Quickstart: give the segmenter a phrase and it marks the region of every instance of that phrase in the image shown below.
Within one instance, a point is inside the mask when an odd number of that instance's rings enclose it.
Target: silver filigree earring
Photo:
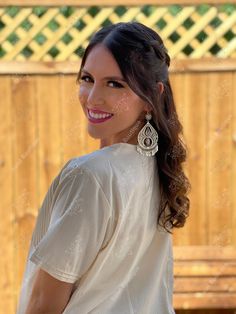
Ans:
[[[150,121],[152,117],[151,113],[147,113],[145,117],[146,117],[147,122],[138,134],[138,140],[137,151],[141,154],[147,156],[153,156],[158,150],[158,134],[157,132],[149,122],[149,119]]]

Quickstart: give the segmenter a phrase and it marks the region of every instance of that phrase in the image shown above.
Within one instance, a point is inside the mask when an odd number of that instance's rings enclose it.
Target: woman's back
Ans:
[[[133,313],[142,314],[164,314],[175,313],[172,306],[173,276],[172,236],[157,224],[157,219],[160,196],[158,192],[159,182],[156,158],[144,156],[138,153],[135,145],[124,143],[118,143],[103,148],[87,155],[72,159],[63,168],[52,184],[40,210],[33,235],[25,273],[18,314],[22,314],[29,295],[35,273],[39,266],[58,279],[75,283],[75,289],[63,314],[129,314]],[[65,233],[61,225],[67,225],[71,227]],[[64,199],[63,195],[70,195],[70,199]]]

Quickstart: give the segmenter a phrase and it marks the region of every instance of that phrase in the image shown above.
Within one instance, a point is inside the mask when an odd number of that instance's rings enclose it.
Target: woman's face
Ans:
[[[113,56],[107,48],[101,45],[96,45],[89,53],[81,73],[79,93],[79,99],[88,122],[88,132],[93,138],[97,138],[101,140],[101,147],[111,145],[115,143],[124,142],[137,144],[137,135],[139,131],[145,123],[145,114],[148,109],[147,104],[136,94],[135,94],[124,80],[118,65]]]

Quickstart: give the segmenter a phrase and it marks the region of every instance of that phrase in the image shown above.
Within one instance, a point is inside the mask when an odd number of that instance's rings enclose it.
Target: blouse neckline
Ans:
[[[106,146],[105,146],[99,149],[111,148],[124,145],[125,146],[129,147],[133,149],[137,149],[136,148],[137,145],[124,142],[118,142],[120,143],[116,143]]]
[[[134,151],[139,155],[145,157],[147,157],[147,156],[143,155],[140,154],[137,150],[137,146],[136,144],[132,144],[124,142],[118,142],[120,143],[115,143],[111,145],[105,146],[99,149],[100,150],[106,150],[115,149],[121,147],[127,147],[125,148],[130,149]],[[148,156],[148,157],[148,158],[152,157],[156,157],[154,156]]]

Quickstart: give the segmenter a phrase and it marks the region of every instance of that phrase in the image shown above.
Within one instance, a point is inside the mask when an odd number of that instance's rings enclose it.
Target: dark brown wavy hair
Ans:
[[[155,155],[158,163],[158,172],[160,180],[160,187],[161,197],[160,208],[157,222],[162,226],[170,233],[172,228],[176,227],[178,228],[183,227],[189,214],[189,199],[186,195],[192,187],[183,170],[182,163],[186,160],[187,150],[180,136],[183,132],[183,128],[178,117],[169,78],[168,68],[170,64],[170,58],[161,38],[155,31],[141,23],[133,21],[134,22],[121,22],[103,27],[92,36],[89,43],[84,52],[76,82],[78,83],[81,75],[81,71],[85,63],[87,57],[92,48],[98,44],[103,44],[111,52],[117,63],[127,83],[130,87],[141,99],[150,104],[153,109],[151,123],[158,133],[158,153]],[[162,82],[164,86],[164,90],[162,94],[157,88],[157,82]]]

